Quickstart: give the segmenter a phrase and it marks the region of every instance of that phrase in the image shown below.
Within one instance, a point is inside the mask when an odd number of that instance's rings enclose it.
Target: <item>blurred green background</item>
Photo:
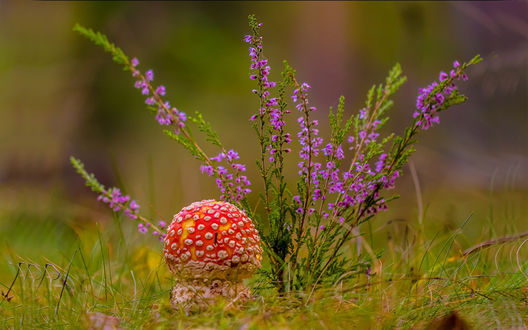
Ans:
[[[76,22],[103,32],[129,55],[139,57],[142,69],[154,68],[155,82],[166,86],[171,103],[189,114],[199,110],[209,120],[227,146],[238,150],[248,167],[255,191],[261,190],[253,161],[258,155],[257,141],[247,119],[257,110],[248,68],[247,45],[241,40],[247,32],[247,15],[253,13],[264,23],[264,48],[271,62],[273,79],[278,79],[283,58],[297,70],[299,80],[312,84],[311,101],[318,106],[322,135],[327,137],[326,120],[328,106],[335,106],[340,95],[347,97],[346,114],[353,114],[362,106],[368,87],[383,80],[393,63],[400,62],[409,80],[397,95],[388,130],[400,131],[410,120],[418,89],[436,79],[439,71],[450,68],[454,59],[467,60],[480,53],[485,61],[469,71],[470,81],[460,85],[470,101],[443,114],[441,125],[424,134],[412,159],[420,181],[422,202],[435,229],[453,230],[471,211],[475,214],[465,233],[472,243],[485,233],[512,231],[528,228],[528,106],[528,2],[393,2],[379,3],[357,2],[78,2],[0,1],[0,280],[7,280],[15,270],[8,264],[18,257],[40,261],[48,259],[65,264],[86,228],[114,229],[111,212],[98,203],[69,164],[68,157],[75,154],[107,186],[117,185],[137,199],[146,215],[168,220],[186,204],[202,199],[219,197],[213,181],[199,173],[199,165],[185,150],[165,136],[151,114],[145,109],[144,98],[133,87],[133,80],[100,49],[71,30]],[[414,224],[417,217],[416,192],[408,169],[396,189],[403,196],[373,222],[375,229],[396,218]],[[138,235],[134,224],[123,218],[123,228],[132,241],[157,248],[152,238]],[[387,235],[394,237],[399,231],[391,224],[377,245],[383,245]],[[288,170],[295,182],[295,154]]]

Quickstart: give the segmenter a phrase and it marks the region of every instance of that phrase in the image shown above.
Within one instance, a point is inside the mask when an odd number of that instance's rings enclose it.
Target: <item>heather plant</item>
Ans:
[[[251,205],[247,198],[252,185],[246,174],[246,168],[236,151],[224,145],[210,123],[199,113],[189,117],[166,100],[166,88],[162,85],[154,85],[154,74],[152,70],[141,72],[137,58],[130,58],[102,34],[78,25],[73,29],[111,53],[113,60],[133,75],[135,87],[145,96],[147,108],[152,111],[167,136],[179,143],[200,162],[200,171],[215,180],[219,190],[217,196],[203,196],[204,199],[214,197],[231,203],[244,210],[254,221],[260,232],[267,261],[262,273],[262,285],[275,287],[280,291],[305,290],[334,283],[362,273],[372,274],[379,271],[376,253],[362,237],[362,226],[387,207],[389,202],[398,197],[390,193],[410,155],[414,152],[418,134],[439,123],[439,113],[468,99],[458,91],[456,83],[467,80],[466,68],[482,60],[479,56],[462,63],[455,61],[449,72],[441,72],[437,80],[419,91],[415,109],[409,112],[411,122],[402,135],[388,134],[382,129],[389,119],[388,112],[393,105],[391,98],[406,80],[398,63],[391,69],[384,83],[375,85],[369,89],[364,106],[355,114],[345,118],[345,98],[340,96],[336,110],[330,108],[328,115],[330,134],[327,138],[320,135],[318,121],[313,118],[313,113],[319,111],[310,101],[310,85],[297,79],[296,71],[286,62],[277,82],[271,80],[271,68],[264,53],[261,23],[249,16],[250,34],[243,39],[249,45],[250,77],[255,86],[252,92],[257,98],[257,110],[249,119],[255,131],[260,150],[260,156],[256,163],[262,186],[257,205]],[[81,161],[72,157],[71,162],[92,190],[115,212],[122,212],[138,223],[138,232],[149,232],[164,240],[166,224],[140,215],[138,204],[128,196],[123,196],[118,188],[105,188],[94,176],[86,171]],[[218,148],[218,155],[207,155],[194,137],[193,130],[202,133],[208,142]],[[356,256],[345,255],[345,248],[354,239],[360,248]],[[294,179],[285,177],[285,168],[289,166],[298,166],[298,177]],[[297,117],[297,127],[288,127],[289,117]]]

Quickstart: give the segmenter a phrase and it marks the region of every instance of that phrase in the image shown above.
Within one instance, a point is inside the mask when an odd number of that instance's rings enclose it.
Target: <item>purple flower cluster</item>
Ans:
[[[250,69],[252,73],[249,78],[257,81],[258,88],[251,91],[258,96],[260,101],[259,112],[251,117],[251,121],[255,121],[258,117],[262,123],[264,119],[267,115],[272,130],[274,131],[271,137],[271,142],[265,147],[269,154],[269,162],[274,163],[277,159],[282,157],[282,152],[291,153],[291,148],[284,148],[284,145],[291,142],[290,134],[284,131],[285,121],[284,116],[291,112],[288,110],[281,110],[279,103],[277,98],[271,98],[269,89],[276,86],[276,82],[268,80],[271,68],[268,64],[268,60],[262,57],[262,37],[257,35],[246,35],[244,41],[250,44],[249,50],[249,54],[251,61]],[[259,23],[258,27],[262,26]]]
[[[422,129],[427,131],[434,123],[439,124],[439,119],[438,112],[442,107],[446,100],[450,97],[457,87],[454,82],[454,80],[462,80],[466,81],[468,78],[466,74],[462,72],[459,61],[455,61],[453,64],[453,69],[448,73],[442,71],[439,75],[440,84],[436,81],[424,88],[420,88],[416,103],[417,111],[413,112],[413,117],[415,118],[419,117],[415,124]]]
[[[329,143],[320,149],[326,157],[326,164],[311,161],[319,153],[316,149],[323,140],[317,137],[316,121],[312,132],[305,122],[304,118],[300,118],[301,128],[299,135],[302,148],[300,155],[302,160],[300,164],[301,168],[300,174],[305,175],[309,172],[314,189],[311,197],[314,202],[318,200],[324,203],[330,195],[336,196],[336,201],[327,203],[328,211],[322,211],[321,216],[326,219],[331,215],[333,219],[339,219],[339,223],[344,223],[345,218],[341,216],[348,208],[363,204],[368,205],[368,209],[362,211],[363,215],[370,215],[386,208],[385,200],[380,197],[379,192],[380,188],[390,189],[394,187],[395,180],[399,177],[399,171],[391,171],[387,153],[380,153],[378,159],[368,158],[365,150],[371,142],[376,142],[379,136],[377,131],[380,121],[366,109],[361,109],[359,117],[362,124],[358,127],[357,134],[349,137],[348,141],[351,145],[350,149],[356,152],[348,171],[344,171],[339,168],[341,162],[345,157],[343,146]],[[305,97],[306,85],[304,89],[295,90],[293,98],[294,103]],[[301,200],[298,195],[293,198],[299,205],[297,212],[303,213]],[[311,156],[310,154],[311,148],[310,140],[315,147]],[[314,209],[308,209],[309,215]],[[297,108],[302,110],[298,103]]]
[[[395,181],[399,176],[399,171],[391,171],[387,153],[381,153],[377,159],[367,159],[367,157],[362,151],[362,147],[371,142],[376,142],[379,134],[375,132],[375,128],[379,123],[375,120],[371,120],[369,124],[358,132],[359,142],[355,144],[350,148],[356,150],[356,155],[352,162],[349,171],[343,172],[339,180],[339,169],[335,169],[331,174],[329,185],[329,193],[339,193],[336,203],[329,203],[328,206],[335,218],[349,208],[366,202],[368,198],[372,198],[374,203],[366,203],[370,205],[367,210],[362,210],[364,215],[371,215],[383,210],[387,207],[383,198],[380,198],[379,191],[382,186],[385,190],[394,188]],[[354,143],[357,139],[350,137],[347,141]]]
[[[321,163],[314,160],[319,155],[320,147],[323,142],[322,138],[318,136],[319,133],[317,120],[311,120],[310,113],[317,110],[316,107],[309,106],[308,91],[312,87],[304,82],[295,89],[292,96],[292,100],[296,105],[296,109],[302,113],[302,116],[297,119],[300,129],[297,135],[298,136],[301,149],[299,153],[300,160],[298,164],[299,170],[299,174],[307,185],[306,198],[303,205],[300,195],[292,198],[300,205],[295,212],[305,215],[310,215],[314,213],[315,209],[310,207],[312,202],[308,199],[324,199],[324,194],[320,188],[320,178],[319,174],[322,167]],[[306,205],[307,209],[303,209]]]
[[[228,151],[219,153],[217,156],[210,158],[214,165],[202,165],[200,168],[202,172],[210,176],[217,175],[216,182],[222,194],[220,197],[221,200],[231,200],[237,202],[244,198],[244,196],[251,192],[251,188],[247,188],[252,184],[244,174],[242,173],[246,171],[246,165],[238,163],[234,161],[240,158],[238,153],[232,149]],[[234,173],[229,173],[228,169],[223,166],[215,165],[218,163],[223,161],[225,160]]]
[[[278,158],[282,157],[283,152],[287,153],[291,152],[291,148],[284,148],[285,145],[291,143],[292,139],[291,138],[290,133],[285,132],[284,127],[286,124],[285,119],[285,115],[292,112],[286,109],[282,110],[279,108],[277,98],[271,98],[266,102],[265,107],[266,107],[272,132],[270,143],[267,147],[269,154],[269,162],[274,163]]]
[[[333,149],[337,150],[332,154],[329,154],[330,159],[326,164],[325,168],[319,171],[319,176],[325,180],[327,189],[326,192],[322,189],[316,189],[313,196],[314,200],[320,199],[324,201],[327,198],[326,193],[331,194],[337,194],[338,198],[335,203],[328,203],[328,208],[333,217],[336,218],[349,208],[365,202],[370,195],[374,199],[375,203],[370,206],[368,210],[365,210],[365,215],[377,213],[378,211],[386,208],[385,201],[380,198],[378,191],[380,187],[387,189],[392,189],[396,180],[399,176],[398,170],[391,174],[386,173],[390,170],[386,164],[387,154],[381,154],[375,163],[374,170],[370,165],[363,154],[360,154],[349,171],[341,171],[336,165],[337,160],[343,159],[342,148],[328,145],[324,149],[325,154]],[[327,218],[331,215],[327,212],[323,212],[322,217]],[[340,223],[344,223],[344,218],[339,217]]]
[[[101,194],[97,198],[97,200],[109,205],[110,208],[115,212],[121,211],[125,214],[131,219],[136,220],[139,218],[144,219],[140,217],[138,213],[140,208],[136,201],[131,199],[129,195],[123,195],[119,188],[111,188],[107,190],[103,190]],[[141,233],[147,233],[151,223],[146,222],[145,224],[141,223],[138,224],[138,231]],[[167,234],[154,230],[152,234],[155,236],[159,236],[159,240],[163,240]],[[159,221],[158,226],[161,229],[166,227],[166,221]]]
[[[108,204],[111,209],[116,212],[122,210],[129,217],[134,220],[138,218],[137,214],[140,207],[135,201],[136,200],[131,200],[130,196],[122,194],[119,188],[112,188],[108,190],[105,190],[102,194],[98,196],[97,200],[102,202]]]
[[[303,115],[297,119],[301,129],[297,134],[298,136],[301,147],[299,154],[301,160],[298,164],[299,169],[299,175],[304,176],[305,182],[311,182],[316,187],[318,186],[317,171],[321,168],[321,164],[313,161],[319,154],[319,146],[323,143],[323,139],[318,136],[319,132],[318,128],[318,120],[310,120],[310,112],[318,110],[314,107],[309,107],[309,101],[307,97],[307,93],[311,86],[306,83],[302,83],[299,87],[294,90],[292,97],[293,102],[296,103],[296,109],[303,113]]]
[[[141,223],[138,224],[138,232],[144,234],[148,232],[150,227],[151,227],[150,223],[146,222],[145,224]],[[167,234],[165,233],[161,233],[156,230],[153,230],[152,234],[155,236],[159,236],[160,241],[163,241],[165,238]],[[165,221],[160,221],[158,222],[158,226],[160,229],[164,229],[167,225]]]
[[[256,80],[258,84],[260,90],[253,89],[252,93],[259,95],[263,101],[269,98],[270,94],[268,88],[277,86],[275,82],[269,80],[268,76],[269,76],[271,68],[268,64],[268,60],[262,57],[263,48],[262,45],[262,36],[258,36],[246,35],[244,39],[246,43],[250,44],[249,50],[249,54],[251,61],[250,69],[254,72],[250,76],[250,80]],[[261,107],[260,111],[262,116],[263,110]]]
[[[135,88],[139,89],[143,95],[147,96],[145,103],[149,106],[153,107],[157,106],[157,110],[156,119],[160,125],[166,126],[173,125],[175,134],[179,134],[181,129],[185,126],[185,122],[187,118],[185,113],[180,111],[176,108],[171,106],[168,101],[163,101],[162,98],[166,93],[166,88],[162,85],[155,88],[151,85],[154,78],[154,74],[152,70],[146,71],[144,75],[137,69],[139,62],[137,58],[132,58],[130,69],[132,71],[133,77],[137,78],[135,84]]]

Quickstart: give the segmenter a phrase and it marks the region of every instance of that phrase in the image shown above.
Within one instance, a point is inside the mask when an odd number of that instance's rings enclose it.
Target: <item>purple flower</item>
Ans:
[[[299,204],[301,204],[300,196],[299,195],[295,195],[294,197],[293,195],[293,200],[295,201]]]
[[[246,166],[243,164],[235,164],[235,163],[231,165],[232,168],[236,170],[241,172],[245,172],[246,170]]]
[[[145,76],[146,80],[150,82],[151,80],[152,82],[154,78],[154,74],[152,70],[149,70],[145,72]]]
[[[227,152],[227,157],[228,161],[232,162],[230,161],[237,159],[239,159],[240,158],[238,153],[236,152],[232,149]]]
[[[336,149],[336,150],[335,154],[337,159],[341,160],[344,159],[344,153],[341,145],[339,145]]]
[[[165,86],[161,85],[156,88],[155,93],[156,93],[162,96],[165,96],[166,92]]]
[[[359,119],[365,119],[366,117],[366,109],[361,109],[360,112]]]
[[[216,156],[215,157],[211,157],[211,160],[215,161],[219,161],[218,162],[225,158],[227,156],[223,153],[224,152],[220,153]]]
[[[148,228],[141,223],[139,223],[138,226],[138,231],[143,234],[144,234],[148,232]]]
[[[332,154],[333,148],[332,144],[330,143],[329,143],[323,148],[323,152],[325,156],[330,156]]]
[[[202,165],[201,167],[200,165],[200,169],[202,173],[206,173],[207,175],[212,176],[214,172],[213,169],[213,167],[211,166]]]
[[[136,58],[132,58],[131,63],[132,67],[137,67],[139,63],[139,60]]]

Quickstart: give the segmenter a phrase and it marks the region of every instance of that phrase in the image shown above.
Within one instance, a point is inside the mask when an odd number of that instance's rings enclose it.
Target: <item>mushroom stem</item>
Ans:
[[[176,309],[183,309],[185,312],[202,310],[222,299],[233,301],[233,300],[244,301],[249,299],[251,295],[251,290],[241,282],[232,282],[228,280],[222,279],[206,280],[208,279],[197,279],[179,282],[172,289],[170,298],[172,307]]]

